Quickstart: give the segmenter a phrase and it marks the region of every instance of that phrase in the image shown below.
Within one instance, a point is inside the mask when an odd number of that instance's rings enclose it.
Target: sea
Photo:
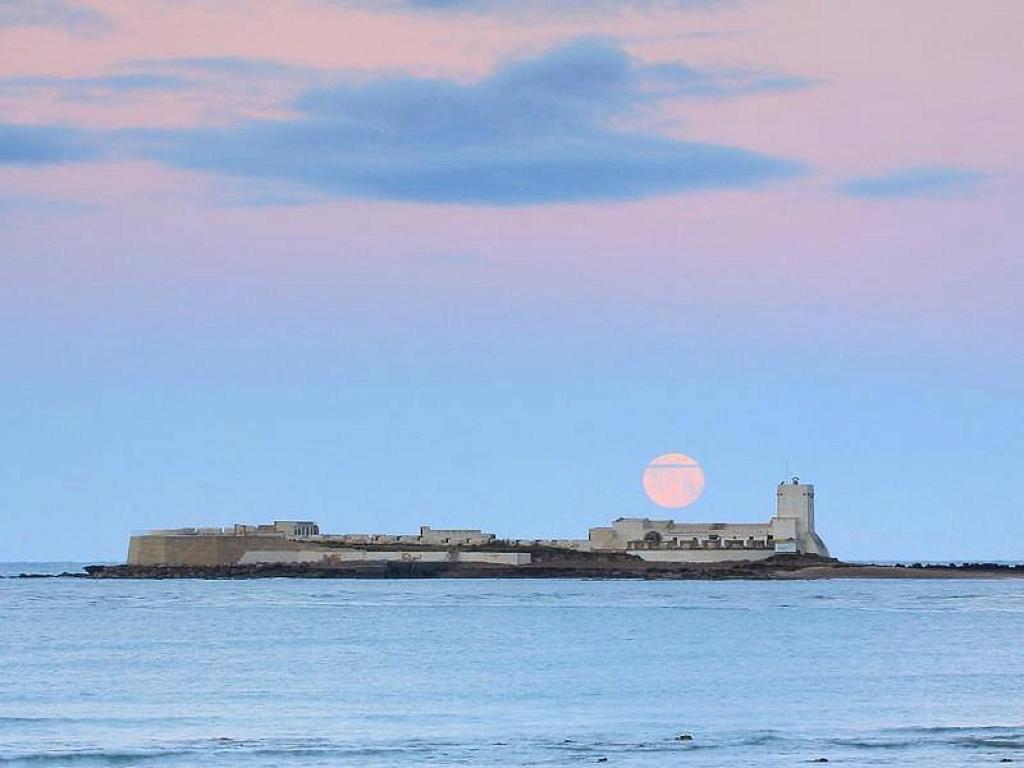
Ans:
[[[567,766],[793,766],[826,761],[845,766],[978,766],[1024,761],[1024,580],[877,580],[762,582],[567,580],[192,580],[136,581],[12,577],[22,572],[78,571],[80,564],[5,564],[0,577],[0,766]]]

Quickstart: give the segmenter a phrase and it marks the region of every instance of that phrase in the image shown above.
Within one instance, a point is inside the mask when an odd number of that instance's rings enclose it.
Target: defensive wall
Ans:
[[[446,551],[419,549],[391,550],[342,549],[320,550],[300,549],[295,551],[281,550],[251,550],[246,552],[237,563],[244,565],[280,563],[292,564],[301,563],[327,566],[355,562],[390,562],[471,563],[516,566],[529,564],[532,558],[530,553],[518,552],[498,552],[454,549]]]
[[[128,565],[217,565],[238,563],[245,553],[264,550],[293,551],[301,549],[303,545],[297,541],[277,537],[215,534],[171,534],[156,532],[132,536],[129,547]]]
[[[814,486],[795,479],[778,485],[776,496],[776,514],[765,523],[682,523],[669,519],[619,518],[609,526],[591,528],[587,539],[498,540],[494,534],[475,529],[436,529],[422,525],[418,534],[323,534],[313,521],[280,521],[258,525],[237,524],[229,528],[190,528],[153,531],[130,538],[128,565],[209,566],[281,563],[338,564],[349,562],[459,562],[519,566],[531,564],[531,555],[522,549],[538,547],[576,552],[627,554],[651,562],[705,563],[764,560],[777,554],[806,554],[829,558],[829,551],[814,528]]]

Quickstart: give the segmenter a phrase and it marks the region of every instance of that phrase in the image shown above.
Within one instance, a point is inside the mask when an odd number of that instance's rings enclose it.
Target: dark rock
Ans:
[[[885,577],[889,567],[894,572],[905,567],[904,576],[925,576],[937,573],[950,574],[950,568],[914,563],[909,566],[862,566],[806,555],[775,555],[765,560],[742,563],[673,563],[645,562],[633,556],[619,553],[576,553],[551,549],[542,553],[531,550],[537,556],[532,564],[515,567],[483,563],[367,561],[336,563],[289,563],[194,565],[89,565],[83,573],[60,574],[64,577],[103,579],[215,579],[304,578],[376,579],[387,578],[415,579],[430,578],[587,578],[610,579],[765,580],[779,578],[806,568],[815,568],[813,577],[827,578],[863,569],[868,578]],[[957,574],[964,576],[987,573],[1018,577],[1023,569],[990,563],[964,563],[957,568]],[[29,578],[47,578],[43,575],[25,575]]]
[[[827,763],[829,762],[828,758],[822,757],[821,757],[814,759],[809,761],[809,762],[814,763]]]

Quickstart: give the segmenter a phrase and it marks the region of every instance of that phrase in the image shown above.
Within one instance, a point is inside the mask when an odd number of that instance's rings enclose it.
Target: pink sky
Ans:
[[[3,195],[55,205],[8,207],[2,239],[22,256],[7,266],[6,300],[57,314],[73,306],[113,308],[150,284],[252,283],[276,286],[264,300],[304,303],[307,292],[343,300],[351,286],[430,301],[472,292],[484,264],[488,280],[504,285],[503,300],[526,309],[614,304],[661,322],[681,306],[732,306],[803,314],[822,302],[852,320],[868,306],[886,321],[908,308],[934,322],[935,338],[980,316],[994,331],[1019,322],[1015,307],[1022,271],[1010,252],[1021,188],[1023,101],[1010,74],[1024,66],[1019,42],[1024,15],[1015,2],[960,3],[730,2],[695,8],[670,3],[559,12],[431,12],[312,0],[225,2],[90,2],[108,21],[94,28],[16,27],[0,28],[0,77],[99,77],[136,70],[142,60],[242,56],[296,68],[258,77],[206,74],[188,88],[70,97],[53,87],[7,88],[0,92],[0,121],[104,129],[225,125],[250,117],[288,118],[295,95],[318,84],[392,74],[476,81],[508,59],[528,57],[584,35],[612,38],[640,62],[755,70],[809,79],[807,88],[710,99],[666,99],[629,117],[629,124],[662,136],[732,145],[798,161],[809,169],[804,176],[749,190],[658,194],[638,201],[551,203],[520,208],[357,200],[314,194],[306,205],[246,207],[233,202],[253,189],[274,189],[276,183],[199,173],[123,156],[78,165],[0,166]],[[886,199],[845,196],[835,189],[842,182],[922,166],[962,167],[989,176],[983,184],[939,194]],[[42,256],[54,241],[88,245],[63,254],[58,276]],[[434,258],[474,262],[435,270],[416,267]]]

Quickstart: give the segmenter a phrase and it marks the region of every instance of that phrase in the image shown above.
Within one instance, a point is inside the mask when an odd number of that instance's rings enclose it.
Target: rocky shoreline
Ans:
[[[529,564],[517,567],[476,563],[370,561],[326,566],[309,563],[196,566],[140,565],[90,565],[81,573],[64,573],[59,576],[96,579],[234,579],[289,578],[348,579],[491,578],[637,579],[646,580],[782,580],[849,579],[1019,578],[1024,577],[1024,566],[990,563],[886,565],[854,564],[812,556],[782,555],[756,562],[690,563],[654,563],[631,557],[589,557],[558,556],[549,551]],[[25,578],[40,577],[33,574],[21,574]]]

